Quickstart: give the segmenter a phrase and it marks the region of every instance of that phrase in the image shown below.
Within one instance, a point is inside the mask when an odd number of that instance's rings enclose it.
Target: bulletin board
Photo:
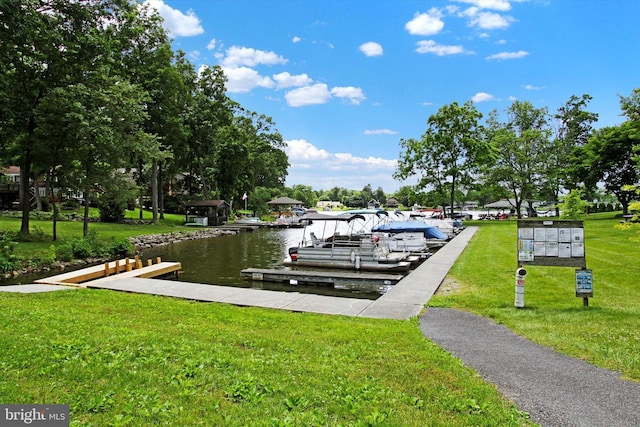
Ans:
[[[518,237],[517,241],[518,249],[518,265],[521,267],[529,265],[571,267],[586,269],[586,257],[584,239],[584,229],[582,221],[566,220],[518,220],[517,224],[518,230]]]

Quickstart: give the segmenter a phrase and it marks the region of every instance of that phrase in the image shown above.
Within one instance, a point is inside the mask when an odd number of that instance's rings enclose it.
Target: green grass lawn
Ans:
[[[526,417],[472,371],[421,335],[417,321],[399,321],[297,313],[96,290],[78,290],[36,294],[0,294],[0,403],[65,403],[71,405],[72,425],[109,426],[183,425],[276,426],[330,425],[335,426],[518,426],[531,424]],[[483,222],[430,306],[456,307],[491,318],[530,339],[596,365],[619,371],[624,377],[640,381],[640,362],[637,351],[640,340],[640,299],[638,253],[637,233],[616,229],[617,219],[590,217],[585,223],[586,264],[594,273],[594,297],[587,308],[575,297],[574,268],[528,267],[524,309],[514,308],[516,256],[516,225],[513,221]],[[175,230],[175,223],[148,226],[92,225],[94,229],[104,226],[104,233],[142,234]],[[71,235],[80,223],[64,223]],[[0,229],[7,224],[0,216]]]
[[[639,242],[637,232],[615,228],[619,221],[610,214],[604,217],[590,217],[584,223],[587,267],[593,270],[594,298],[589,299],[589,307],[583,307],[582,298],[575,298],[575,268],[529,266],[525,287],[525,309],[514,309],[516,257],[516,224],[512,221],[483,223],[467,248],[451,270],[448,282],[428,304],[432,306],[455,307],[489,317],[527,338],[593,364],[618,371],[626,378],[640,381],[640,288]]]
[[[517,426],[529,424],[526,417],[472,371],[421,335],[417,322],[353,318],[238,307],[223,304],[190,302],[178,299],[88,289],[26,295],[0,293],[0,402],[23,403],[62,403],[71,405],[71,425],[112,426],[132,425],[211,426]]]
[[[38,219],[30,218],[30,229],[33,241],[21,242],[15,247],[15,253],[21,257],[36,257],[47,250],[50,246],[62,244],[71,239],[83,237],[83,221],[57,221],[57,241],[52,240],[53,232],[52,221],[48,219]],[[184,215],[172,214],[165,214],[165,219],[161,220],[156,224],[126,224],[90,222],[89,227],[90,232],[95,232],[98,238],[103,240],[118,239],[139,235],[164,233],[181,230],[193,230],[184,226]],[[14,216],[6,216],[0,215],[0,231],[19,232],[21,223],[21,218]],[[139,219],[139,211],[126,211],[126,219]],[[152,218],[150,211],[143,211],[143,220],[149,222]],[[97,217],[97,209],[92,208],[90,216]],[[77,210],[77,216],[82,218],[82,212]]]

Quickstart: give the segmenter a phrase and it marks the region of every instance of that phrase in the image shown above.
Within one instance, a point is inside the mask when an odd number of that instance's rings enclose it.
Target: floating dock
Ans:
[[[276,270],[266,269],[249,268],[241,271],[241,275],[246,278],[255,281],[262,281],[286,283],[308,284],[317,284],[334,285],[337,283],[362,283],[382,285],[393,285],[399,282],[403,276],[398,274],[381,274],[367,273],[318,271],[290,270],[280,269]]]
[[[137,257],[132,259],[128,258],[69,272],[36,280],[33,283],[40,284],[67,285],[83,286],[83,283],[112,276],[127,277],[153,278],[173,273],[176,274],[181,270],[181,264],[178,262],[163,262],[157,257],[156,264],[152,264],[152,260],[148,260],[145,267]]]

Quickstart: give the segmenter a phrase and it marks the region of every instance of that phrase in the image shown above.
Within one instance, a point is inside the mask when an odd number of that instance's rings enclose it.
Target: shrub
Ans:
[[[14,252],[16,241],[16,234],[11,232],[4,231],[0,231],[0,272],[8,272],[20,267],[21,260]]]

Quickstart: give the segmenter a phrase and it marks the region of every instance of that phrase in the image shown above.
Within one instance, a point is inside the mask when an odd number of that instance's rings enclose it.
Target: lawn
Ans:
[[[447,283],[428,304],[432,306],[455,307],[482,315],[505,325],[517,333],[541,344],[602,367],[619,371],[623,377],[640,381],[640,290],[637,283],[640,278],[638,230],[623,230],[615,227],[620,221],[609,215],[585,219],[585,244],[587,267],[593,271],[594,297],[590,299],[588,308],[583,306],[582,299],[575,297],[575,268],[529,266],[525,285],[525,309],[514,309],[516,257],[516,224],[512,221],[483,222],[480,228],[450,272]]]
[[[72,426],[144,426],[155,425],[180,426],[470,426],[528,426],[526,415],[502,398],[492,386],[421,335],[417,322],[352,318],[203,303],[154,296],[85,289],[26,295],[0,293],[0,402],[23,403],[61,403],[70,405]]]
[[[421,335],[417,320],[405,321],[354,318],[231,306],[98,290],[78,290],[36,294],[0,293],[0,401],[10,403],[62,403],[71,405],[72,425],[113,426],[183,425],[276,426],[328,425],[333,426],[511,426],[531,425],[527,417],[472,371]],[[640,381],[640,362],[637,350],[640,339],[640,300],[637,232],[615,228],[618,219],[590,217],[585,223],[587,266],[594,271],[594,297],[587,308],[575,297],[574,268],[528,267],[524,309],[514,308],[516,256],[516,224],[512,221],[484,222],[452,269],[445,283],[428,305],[460,308],[491,318],[530,339],[596,365],[619,371],[623,377]],[[91,224],[100,233],[144,234],[175,230],[176,224],[128,226]],[[64,234],[72,235],[80,223],[64,223]],[[0,229],[8,224],[0,216]]]

